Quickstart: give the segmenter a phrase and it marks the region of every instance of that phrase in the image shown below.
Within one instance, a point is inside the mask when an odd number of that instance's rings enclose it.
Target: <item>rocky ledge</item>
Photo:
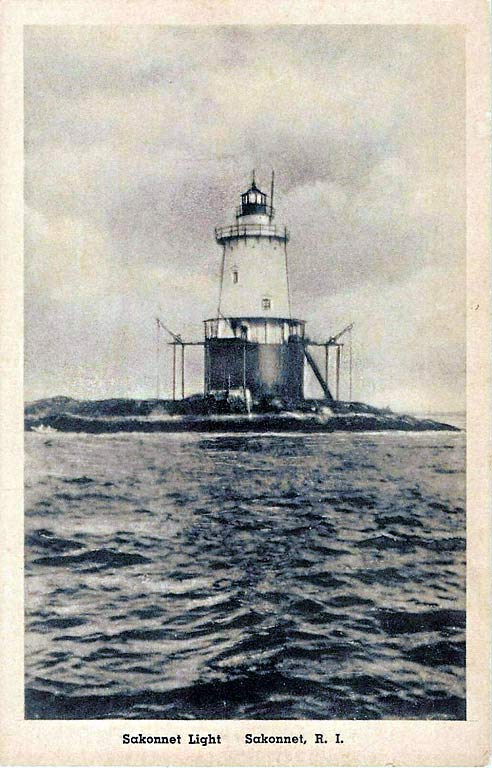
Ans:
[[[232,433],[259,432],[281,433],[286,432],[333,432],[390,431],[461,431],[455,426],[429,419],[394,413],[388,409],[379,409],[363,403],[336,403],[336,409],[329,408],[319,401],[305,401],[302,406],[291,409],[272,403],[263,406],[264,411],[249,414],[220,412],[201,396],[194,396],[181,401],[116,399],[93,401],[81,401],[66,397],[57,397],[38,401],[25,405],[25,430],[30,431],[50,431],[92,433],[139,432],[228,432]]]

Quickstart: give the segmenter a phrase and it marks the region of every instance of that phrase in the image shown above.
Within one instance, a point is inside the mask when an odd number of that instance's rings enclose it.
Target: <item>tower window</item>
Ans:
[[[237,284],[238,282],[238,269],[237,271],[236,269],[232,271],[232,280],[234,284]]]
[[[267,310],[271,309],[271,299],[266,297],[262,299],[262,309]]]

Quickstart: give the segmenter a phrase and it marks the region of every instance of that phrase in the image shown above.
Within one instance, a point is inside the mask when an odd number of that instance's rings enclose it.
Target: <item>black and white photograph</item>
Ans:
[[[25,117],[25,712],[28,719],[218,719],[287,720],[466,719],[465,630],[465,82],[463,29],[426,26],[278,26],[260,27],[26,27],[24,39]]]

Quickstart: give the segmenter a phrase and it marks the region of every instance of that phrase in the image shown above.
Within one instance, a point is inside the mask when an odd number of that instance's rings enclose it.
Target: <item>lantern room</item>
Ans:
[[[252,183],[249,189],[241,195],[241,204],[236,210],[236,218],[240,218],[246,216],[255,216],[262,215],[271,219],[274,212],[272,206],[267,204],[267,195],[260,190],[256,185],[255,180],[253,175]]]

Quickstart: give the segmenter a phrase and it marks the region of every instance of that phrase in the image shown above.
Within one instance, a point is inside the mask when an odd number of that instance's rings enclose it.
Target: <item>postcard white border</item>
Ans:
[[[40,2],[5,2],[0,9],[1,140],[0,145],[2,241],[2,269],[0,275],[0,349],[2,373],[0,396],[0,535],[2,543],[0,610],[0,763],[20,765],[225,765],[229,766],[360,765],[485,765],[489,756],[490,700],[489,685],[490,663],[489,616],[490,592],[490,401],[489,130],[487,112],[489,108],[488,16],[486,3],[477,0],[447,1],[369,0],[365,1],[283,0],[279,3],[254,0],[143,0],[131,3],[94,1]],[[23,153],[22,50],[24,25],[301,24],[420,24],[461,25],[466,28],[467,138],[467,721],[166,721],[115,720],[40,721],[24,720],[23,639],[23,300]],[[223,744],[216,748],[122,745],[123,733],[187,733],[198,730],[224,734]],[[254,730],[277,734],[342,733],[343,743],[297,748],[286,745],[244,747],[243,735]]]

